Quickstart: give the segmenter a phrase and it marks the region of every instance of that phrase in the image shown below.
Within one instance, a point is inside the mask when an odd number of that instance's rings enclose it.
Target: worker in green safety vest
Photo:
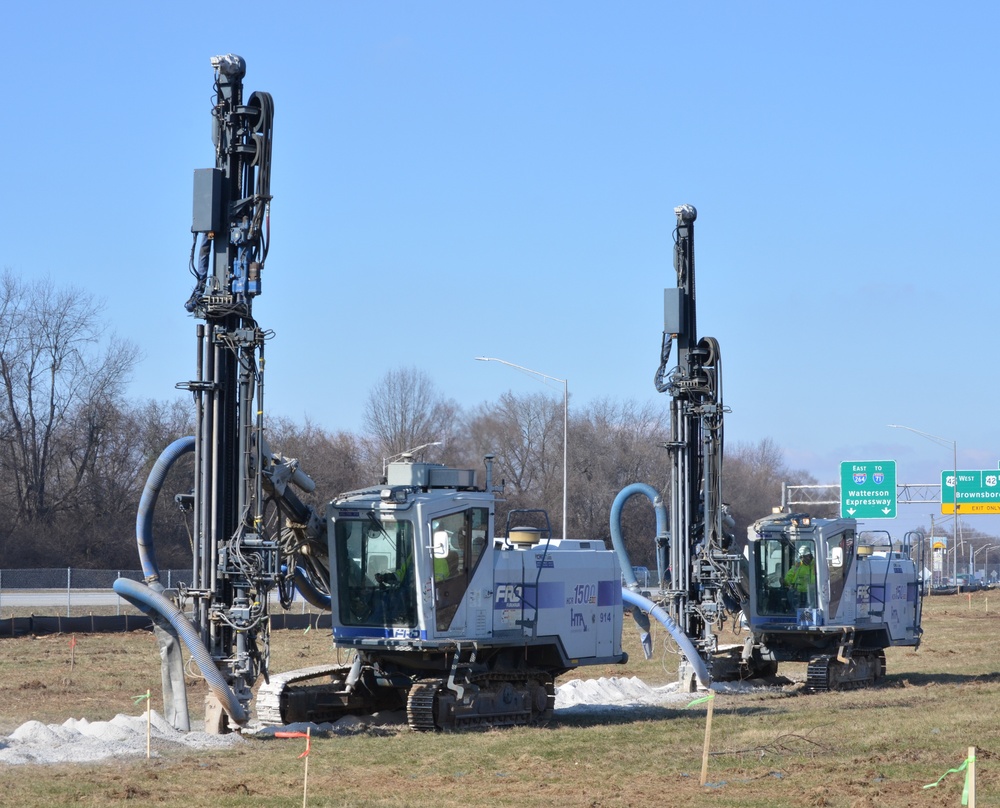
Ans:
[[[784,580],[785,584],[788,589],[788,601],[792,609],[808,607],[813,600],[811,596],[816,586],[816,570],[812,550],[804,545],[799,548],[798,560],[787,573]]]

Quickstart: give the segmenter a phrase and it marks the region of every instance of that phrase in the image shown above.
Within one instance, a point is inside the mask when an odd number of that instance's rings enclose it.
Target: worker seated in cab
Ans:
[[[787,593],[789,605],[793,611],[800,608],[815,607],[816,573],[812,548],[806,545],[801,545],[798,550],[798,560],[785,575],[784,583],[788,589]]]

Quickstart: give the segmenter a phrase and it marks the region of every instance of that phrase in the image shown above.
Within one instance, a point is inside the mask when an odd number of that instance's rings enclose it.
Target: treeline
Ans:
[[[0,373],[5,391],[0,410],[0,567],[45,567],[136,568],[135,514],[147,474],[162,450],[176,438],[192,433],[193,404],[187,399],[168,403],[130,401],[123,390],[138,357],[135,347],[104,332],[101,304],[77,289],[58,290],[43,282],[24,282],[8,272],[0,277]],[[503,500],[496,511],[499,530],[512,509],[546,509],[554,535],[561,536],[563,505],[563,409],[561,397],[506,394],[467,410],[441,393],[425,373],[410,366],[388,372],[367,396],[363,433],[327,430],[313,423],[270,417],[266,423],[270,447],[296,459],[318,485],[310,504],[318,508],[339,493],[372,484],[382,477],[386,460],[419,446],[418,459],[477,469],[480,486],[484,481],[484,456],[493,455],[494,485],[503,485]],[[617,493],[631,482],[645,482],[662,491],[666,483],[667,400],[656,405],[604,400],[570,407],[568,446],[567,534],[573,538],[608,540],[611,505]],[[777,445],[767,439],[728,448],[724,468],[725,496],[737,521],[737,537],[744,537],[746,525],[779,504],[782,480],[810,481],[807,474],[787,470]],[[191,564],[188,516],[173,502],[174,495],[191,490],[190,455],[173,469],[158,502],[154,530],[160,567],[185,568]],[[653,565],[654,514],[647,500],[635,496],[623,510],[624,533],[635,564]]]

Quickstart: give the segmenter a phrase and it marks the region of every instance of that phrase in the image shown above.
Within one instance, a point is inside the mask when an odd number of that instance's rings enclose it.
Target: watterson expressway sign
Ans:
[[[941,481],[941,510],[943,514],[952,514],[956,512],[960,514],[977,514],[1000,513],[1000,470],[957,470],[957,484],[955,471],[947,470],[942,472]]]
[[[883,461],[846,461],[841,463],[841,517],[860,519],[891,519],[897,516],[896,462],[892,460]]]

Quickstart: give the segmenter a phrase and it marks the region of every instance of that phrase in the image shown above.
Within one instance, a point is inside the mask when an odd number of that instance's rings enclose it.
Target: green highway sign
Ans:
[[[962,514],[977,514],[1000,513],[1000,471],[993,469],[985,470],[958,470],[957,488],[954,470],[946,470],[941,472],[941,514],[950,515],[956,513],[956,490],[957,492],[957,513]]]
[[[845,518],[866,519],[891,519],[897,516],[896,462],[892,459],[887,461],[846,461],[841,463],[841,516]]]

